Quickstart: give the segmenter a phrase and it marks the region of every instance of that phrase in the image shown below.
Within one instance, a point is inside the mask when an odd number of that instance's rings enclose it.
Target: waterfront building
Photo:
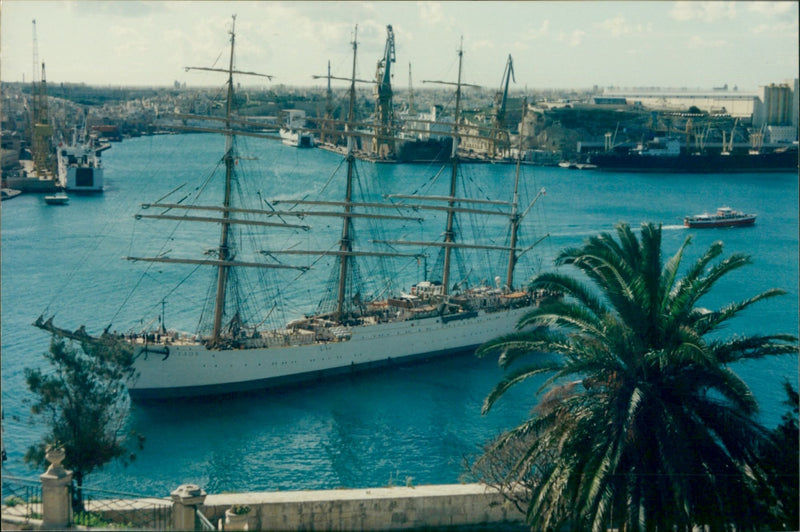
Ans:
[[[752,119],[759,97],[758,93],[752,92],[739,91],[735,88],[729,91],[726,86],[717,89],[707,90],[680,88],[636,88],[630,89],[608,88],[603,91],[603,98],[607,100],[625,98],[628,104],[656,109],[680,111],[685,111],[691,107],[695,107],[711,114],[722,114],[748,121]]]
[[[740,123],[764,130],[766,143],[782,143],[798,141],[798,95],[800,91],[797,78],[779,84],[773,83],[762,86],[755,92],[739,91],[735,86],[732,90],[726,85],[710,90],[699,90],[652,87],[640,88],[605,88],[602,97],[597,97],[595,103],[618,102],[624,99],[628,105],[664,110],[685,111],[692,106],[710,114],[725,115],[739,119]]]

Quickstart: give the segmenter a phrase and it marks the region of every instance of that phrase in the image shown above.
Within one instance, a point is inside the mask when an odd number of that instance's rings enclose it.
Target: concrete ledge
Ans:
[[[455,484],[411,487],[245,493],[207,495],[202,511],[212,523],[223,517],[225,510],[236,504],[251,506],[249,525],[249,530],[399,530],[433,528],[522,525],[525,517],[495,490],[481,484]]]

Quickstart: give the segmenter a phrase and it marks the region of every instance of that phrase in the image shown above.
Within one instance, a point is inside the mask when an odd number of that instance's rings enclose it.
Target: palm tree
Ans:
[[[545,300],[519,322],[520,332],[490,341],[479,349],[479,356],[500,351],[499,363],[510,371],[484,401],[484,414],[512,386],[538,374],[551,374],[539,392],[546,390],[532,418],[500,437],[481,460],[487,460],[514,442],[527,442],[505,480],[512,484],[517,478],[536,478],[527,509],[528,522],[537,530],[563,527],[598,530],[621,526],[626,530],[689,530],[696,525],[707,525],[716,530],[735,525],[739,531],[759,525],[759,510],[751,498],[766,479],[756,460],[761,447],[769,444],[769,431],[753,419],[758,406],[749,388],[729,367],[737,361],[797,352],[797,338],[782,334],[723,338],[716,332],[729,320],[758,301],[785,293],[776,288],[714,311],[697,305],[721,277],[751,262],[747,255],[735,254],[717,262],[723,244],[715,242],[680,278],[678,274],[684,252],[691,240],[688,236],[675,255],[662,264],[660,226],[643,224],[640,241],[626,223],[615,226],[618,242],[608,232],[588,239],[582,246],[561,251],[555,263],[576,266],[595,286],[560,273],[544,273],[532,280],[532,289],[559,292],[563,297]],[[526,358],[534,361],[513,370]]]

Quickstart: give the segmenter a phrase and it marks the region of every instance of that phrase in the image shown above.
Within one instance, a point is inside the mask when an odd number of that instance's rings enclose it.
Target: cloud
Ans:
[[[797,4],[794,2],[788,2],[784,1],[780,2],[767,2],[761,1],[759,2],[752,2],[748,3],[746,8],[748,12],[756,13],[771,16],[776,16],[785,15],[797,10]]]
[[[614,18],[605,20],[599,23],[594,23],[594,27],[600,28],[610,33],[613,38],[619,38],[625,35],[633,35],[653,32],[653,23],[649,22],[645,24],[639,23],[634,24],[630,22],[624,17],[620,15]]]
[[[82,16],[108,15],[118,18],[136,18],[148,16],[161,10],[169,6],[164,2],[157,2],[136,0],[121,2],[98,2],[76,1],[65,2],[67,9],[72,10]]]
[[[736,17],[736,2],[707,2],[677,1],[670,11],[670,16],[674,19],[680,21],[698,20],[705,22],[713,22],[725,19],[732,19]]]
[[[785,37],[797,36],[798,32],[798,25],[797,18],[791,21],[777,22],[760,24],[752,28],[750,32],[755,35],[759,35],[767,33],[773,36],[787,36]]]
[[[582,30],[576,29],[569,33],[561,31],[558,36],[558,41],[565,43],[569,46],[574,47],[581,45],[582,39],[587,33]]]
[[[550,23],[549,19],[544,19],[538,29],[534,28],[528,29],[524,36],[524,39],[531,40],[542,38],[548,36],[550,27]]]
[[[492,41],[483,39],[485,40],[478,40],[471,43],[471,47],[475,50],[486,49],[494,49],[494,44]]]
[[[445,20],[445,16],[441,4],[436,2],[419,1],[417,5],[419,9],[419,17],[423,25],[434,26],[442,24]]]
[[[725,46],[728,46],[728,42],[722,39],[714,40],[709,40],[699,36],[691,36],[687,42],[687,47],[691,49],[698,49],[721,48]]]
[[[621,16],[618,16],[612,19],[607,19],[597,25],[600,27],[610,32],[613,37],[618,38],[623,35],[631,33],[632,31],[625,18]]]

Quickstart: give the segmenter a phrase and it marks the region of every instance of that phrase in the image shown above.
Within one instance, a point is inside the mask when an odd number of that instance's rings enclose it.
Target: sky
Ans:
[[[458,67],[457,52],[463,37],[463,81],[491,88],[500,88],[508,55],[513,57],[515,89],[618,87],[682,87],[708,89],[726,84],[745,92],[798,77],[798,2],[762,2],[560,1],[380,2],[166,1],[59,1],[0,0],[0,80],[29,82],[33,73],[33,18],[36,22],[39,60],[46,63],[47,83],[71,82],[110,86],[168,86],[177,81],[192,86],[222,84],[214,74],[184,71],[186,66],[226,66],[232,15],[236,15],[236,68],[275,76],[271,83],[255,77],[241,84],[265,85],[323,86],[310,76],[326,74],[329,60],[333,76],[349,76],[352,64],[352,40],[356,25],[358,48],[357,73],[361,79],[374,79],[377,62],[383,57],[388,25],[393,27],[396,49],[393,86],[408,88],[410,63],[414,89],[422,88],[422,80],[455,81]]]

